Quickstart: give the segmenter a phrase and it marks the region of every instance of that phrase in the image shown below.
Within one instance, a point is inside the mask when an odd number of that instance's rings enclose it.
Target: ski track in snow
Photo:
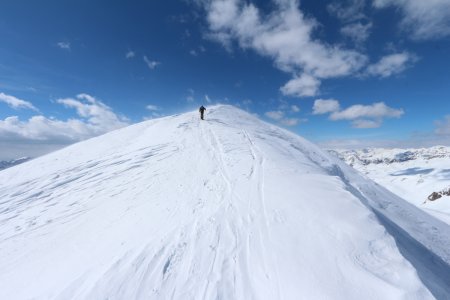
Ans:
[[[343,163],[298,136],[258,120],[246,113],[228,106],[216,106],[209,109],[204,122],[194,112],[140,123],[69,147],[65,149],[0,172],[0,299],[433,299],[446,299],[450,292],[450,236],[449,226],[429,216],[373,183],[361,177]]]

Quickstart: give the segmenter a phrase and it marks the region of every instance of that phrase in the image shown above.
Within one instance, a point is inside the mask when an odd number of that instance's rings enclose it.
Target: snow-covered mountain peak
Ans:
[[[31,159],[32,158],[26,157],[21,157],[21,158],[10,160],[0,161],[0,170],[1,170],[12,167],[13,166],[23,163]]]
[[[339,157],[351,165],[387,164],[407,162],[413,160],[430,160],[440,158],[446,158],[450,159],[450,147],[442,146],[435,146],[430,148],[408,149],[400,149],[370,148],[358,150],[339,150],[335,151]]]
[[[449,295],[450,287],[446,279],[450,277],[450,227],[409,204],[356,172],[338,159],[293,133],[261,121],[253,115],[231,106],[222,105],[207,108],[204,122],[200,120],[197,111],[139,123],[77,144],[0,172],[0,299],[341,299],[429,299]]]

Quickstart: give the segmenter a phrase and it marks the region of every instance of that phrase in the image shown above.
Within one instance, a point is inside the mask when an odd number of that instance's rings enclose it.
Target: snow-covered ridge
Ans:
[[[74,145],[0,172],[0,299],[299,299],[445,299],[450,293],[450,226],[429,215],[366,178],[338,159],[293,133],[261,121],[248,113],[230,106],[208,107],[204,122],[200,120],[197,111],[139,123]]]
[[[352,166],[359,164],[361,165],[378,164],[384,164],[401,163],[413,160],[430,160],[440,158],[446,158],[450,159],[450,147],[439,146],[429,148],[411,149],[394,149],[372,148],[357,150],[331,150],[347,163]]]
[[[334,150],[330,152],[339,157],[348,164],[369,178],[382,185],[399,196],[412,203],[431,214],[450,224],[450,196],[445,191],[449,188],[450,174],[450,147],[437,146],[436,147],[416,149],[384,149],[380,148],[357,150]]]
[[[32,158],[26,157],[16,159],[7,161],[0,161],[0,170],[1,170],[17,165],[25,162],[31,159]]]

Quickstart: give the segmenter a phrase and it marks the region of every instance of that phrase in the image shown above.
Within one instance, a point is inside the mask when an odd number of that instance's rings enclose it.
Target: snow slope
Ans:
[[[200,121],[196,112],[187,113],[139,123],[77,144],[0,172],[0,299],[400,299],[446,299],[450,293],[450,226],[436,219],[365,178],[339,160],[305,140],[287,131],[260,121],[256,117],[230,106],[215,106],[208,109],[205,121]]]
[[[436,147],[416,149],[384,149],[380,148],[357,150],[346,150],[336,151],[337,155],[343,160],[369,178],[382,185],[394,193],[447,223],[450,224],[450,196],[444,196],[434,201],[427,201],[428,197],[434,192],[438,193],[449,188],[450,188],[450,147],[436,146]]]

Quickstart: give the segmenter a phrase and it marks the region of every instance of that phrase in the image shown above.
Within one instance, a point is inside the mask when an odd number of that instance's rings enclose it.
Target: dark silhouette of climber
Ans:
[[[204,111],[207,109],[203,106],[202,105],[199,109],[201,119],[204,120]]]

